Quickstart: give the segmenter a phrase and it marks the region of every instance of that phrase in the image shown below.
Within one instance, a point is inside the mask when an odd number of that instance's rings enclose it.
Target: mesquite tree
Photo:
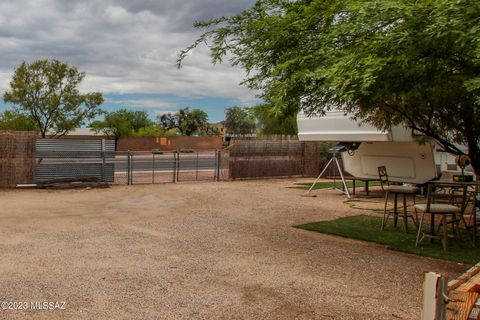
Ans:
[[[3,94],[4,102],[13,104],[15,113],[28,117],[35,124],[35,128],[44,139],[47,135],[53,137],[60,137],[85,123],[85,121],[94,118],[98,112],[98,106],[103,103],[103,97],[101,93],[95,92],[83,94],[79,92],[78,87],[86,74],[78,71],[76,67],[67,64],[55,59],[51,60],[39,60],[32,63],[23,62],[15,71],[10,85],[10,89]]]
[[[454,154],[463,154],[458,144],[466,144],[476,175],[480,173],[480,3],[476,0],[429,0],[409,1],[399,0],[367,1],[343,0],[258,0],[253,7],[234,16],[220,18],[194,24],[208,30],[194,43],[179,54],[179,64],[193,48],[205,42],[210,46],[213,62],[220,62],[227,54],[233,64],[244,68],[248,75],[244,82],[248,87],[262,91],[261,96],[270,107],[282,112],[289,110],[298,111],[301,105],[307,113],[322,114],[334,107],[383,129],[400,124],[411,128],[437,141],[445,150]]]

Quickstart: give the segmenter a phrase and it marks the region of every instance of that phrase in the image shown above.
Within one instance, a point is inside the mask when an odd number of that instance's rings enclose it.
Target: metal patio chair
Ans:
[[[389,194],[393,194],[394,198],[394,208],[393,212],[394,222],[394,227],[398,226],[397,225],[398,217],[398,196],[399,194],[403,196],[403,220],[404,224],[403,228],[406,233],[408,232],[408,218],[411,218],[415,225],[418,226],[418,217],[414,211],[414,214],[409,214],[407,210],[407,195],[412,195],[415,204],[415,195],[419,190],[419,188],[415,186],[395,185],[390,183],[387,171],[386,166],[378,167],[379,178],[382,190],[385,192],[385,200],[383,216],[382,221],[381,230],[384,230],[390,216],[391,212],[387,210],[388,200]]]
[[[448,238],[453,237],[461,244],[461,236],[459,230],[460,223],[463,222],[466,229],[467,227],[463,214],[465,210],[467,202],[467,187],[450,184],[440,185],[429,184],[428,187],[426,203],[418,204],[414,204],[414,209],[421,212],[421,217],[417,232],[416,245],[417,247],[425,238],[441,240],[444,252],[448,251]],[[429,231],[425,232],[423,228],[423,224],[426,214],[430,215],[430,224]],[[440,222],[438,230],[435,229],[435,225],[436,219],[435,215],[440,216]],[[450,189],[450,194],[436,192],[436,189]],[[448,233],[448,225],[452,225],[452,233]],[[446,195],[450,195],[450,200],[446,202]]]

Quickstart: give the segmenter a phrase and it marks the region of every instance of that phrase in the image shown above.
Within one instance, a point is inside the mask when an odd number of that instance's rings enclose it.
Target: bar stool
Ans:
[[[415,186],[395,185],[390,185],[387,170],[385,166],[378,167],[379,178],[382,190],[385,192],[385,201],[381,229],[383,231],[390,215],[391,214],[389,210],[387,210],[388,198],[389,194],[394,194],[394,210],[393,214],[394,218],[394,227],[398,226],[397,225],[398,217],[398,196],[399,194],[403,196],[403,214],[404,230],[406,234],[408,231],[408,218],[411,218],[415,225],[418,226],[418,218],[415,211],[415,216],[412,214],[408,214],[407,209],[407,203],[406,199],[407,195],[413,195],[413,199],[415,203],[415,195],[419,190],[419,188]]]

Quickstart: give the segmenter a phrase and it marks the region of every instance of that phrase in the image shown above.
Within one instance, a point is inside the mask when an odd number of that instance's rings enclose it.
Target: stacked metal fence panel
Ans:
[[[36,154],[38,162],[35,174],[35,181],[40,182],[53,179],[68,178],[94,177],[101,181],[110,182],[114,182],[114,172],[115,144],[113,140],[78,140],[56,139],[37,139],[36,144]]]
[[[32,183],[34,178],[35,166],[36,162],[35,157],[35,147],[36,133],[32,132],[0,131],[0,187],[14,187],[18,184],[23,183]]]

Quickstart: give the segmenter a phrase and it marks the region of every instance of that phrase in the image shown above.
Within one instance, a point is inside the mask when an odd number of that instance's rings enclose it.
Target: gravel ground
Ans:
[[[304,191],[287,188],[302,179],[168,184],[158,185],[116,186],[110,189],[49,191],[45,190],[0,191],[0,301],[66,301],[65,310],[41,311],[0,310],[0,319],[19,319],[270,319],[418,319],[421,306],[421,291],[423,271],[437,271],[456,277],[470,266],[390,251],[379,245],[295,229],[292,225],[362,213],[341,202],[345,198],[332,190],[320,190],[316,198],[301,197]]]

